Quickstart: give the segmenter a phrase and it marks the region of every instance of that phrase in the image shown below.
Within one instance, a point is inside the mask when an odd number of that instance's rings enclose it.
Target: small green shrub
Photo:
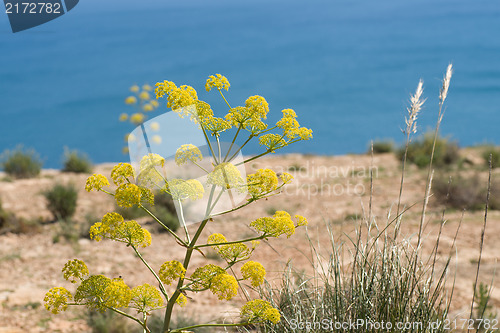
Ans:
[[[89,311],[87,317],[87,325],[92,329],[92,333],[130,333],[134,332],[130,327],[125,317],[118,315],[110,310],[104,312],[94,311]]]
[[[38,154],[32,149],[27,149],[22,146],[18,146],[15,150],[7,150],[3,152],[0,156],[0,167],[10,176],[16,178],[29,178],[37,176],[40,174],[42,163]]]
[[[71,184],[67,185],[57,184],[52,188],[44,192],[43,193],[47,201],[47,207],[53,215],[56,220],[63,219],[71,218],[74,214],[76,210],[78,193],[75,187]]]
[[[115,209],[114,211],[118,213],[124,217],[124,219],[131,220],[133,220],[141,217],[148,216],[148,214],[141,208],[137,206],[129,207],[121,207],[117,205],[115,205]]]
[[[70,150],[67,148],[65,148],[64,155],[63,167],[62,172],[86,173],[92,173],[93,166],[88,156],[85,154],[76,150]]]
[[[494,310],[491,304],[491,299],[490,288],[485,283],[481,282],[476,289],[475,294],[475,303],[477,304],[475,308],[475,312],[472,318],[476,319],[476,325],[477,332],[492,332],[484,326],[486,325],[478,325],[485,321],[491,321],[497,318],[497,314],[493,312]]]
[[[485,162],[485,165],[489,167],[489,159],[491,154],[492,159],[491,160],[492,164],[492,168],[495,168],[500,167],[500,149],[499,147],[491,146],[487,146],[483,152],[482,156]]]
[[[394,143],[391,141],[374,141],[373,144],[373,153],[376,154],[389,153],[394,151]],[[371,152],[371,148],[369,148],[368,151],[369,154]]]
[[[436,176],[433,182],[432,188],[437,202],[444,205],[449,208],[475,210],[484,210],[485,206],[487,192],[487,188],[479,178],[478,174],[466,177],[460,174],[458,174],[450,178],[443,175]],[[489,209],[496,210],[500,209],[500,182],[495,180],[491,182],[490,194]]]
[[[409,144],[408,151],[407,160],[415,164],[420,168],[423,168],[429,165],[434,139],[434,133],[425,133],[423,136]],[[436,167],[443,167],[452,165],[459,161],[459,148],[456,142],[451,142],[447,139],[438,137],[436,141],[433,164]],[[403,159],[405,149],[403,146],[398,152],[398,159]]]
[[[175,232],[178,229],[180,225],[176,214],[173,214],[170,210],[163,206],[155,206],[154,211],[154,215],[161,221],[170,229]],[[162,233],[167,231],[157,223],[154,223],[155,227],[156,227],[155,231]]]
[[[177,214],[174,203],[170,195],[164,192],[157,192],[154,199],[155,204],[152,206],[146,205],[146,208],[150,211],[163,223],[173,231],[176,231],[180,225],[177,216]],[[121,215],[126,219],[135,219],[147,216],[149,216],[143,209],[137,206],[126,208],[116,205],[115,211]],[[154,221],[154,231],[159,232],[166,232],[166,230]]]

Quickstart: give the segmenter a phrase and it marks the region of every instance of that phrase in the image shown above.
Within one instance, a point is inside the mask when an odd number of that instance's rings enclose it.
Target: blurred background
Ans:
[[[424,95],[427,99],[418,122],[420,134],[433,126],[437,117],[437,99],[442,77],[449,62],[453,63],[455,71],[452,79],[442,131],[463,146],[485,143],[500,144],[500,3],[495,0],[427,0],[410,2],[395,0],[313,0],[309,1],[287,0],[266,1],[200,0],[175,1],[155,0],[84,0],[64,16],[39,27],[13,34],[6,14],[0,13],[0,152],[20,144],[33,148],[41,155],[45,167],[60,168],[64,146],[86,152],[94,162],[116,162],[129,159],[122,152],[125,134],[134,128],[131,124],[118,121],[119,114],[131,111],[124,102],[132,85],[154,84],[159,81],[168,80],[193,86],[201,98],[214,106],[217,115],[227,112],[218,95],[204,90],[204,82],[209,75],[220,73],[228,78],[232,86],[226,95],[233,106],[242,105],[248,96],[260,94],[268,100],[271,110],[269,117],[272,122],[279,119],[283,108],[293,108],[299,116],[299,123],[314,130],[314,141],[300,143],[282,151],[331,155],[365,152],[371,139],[390,139],[401,142],[408,97],[415,89],[420,78],[424,80]],[[163,102],[155,115],[168,111]],[[257,147],[250,147],[245,154],[257,153]]]

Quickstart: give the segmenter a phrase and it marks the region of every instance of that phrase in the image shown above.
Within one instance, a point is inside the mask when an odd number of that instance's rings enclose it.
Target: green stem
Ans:
[[[208,174],[209,173],[211,172],[208,171],[200,165],[193,160],[190,161],[201,169]]]
[[[211,207],[215,187],[213,184],[212,186],[208,202],[207,204],[206,217],[201,223],[201,224],[193,238],[189,244],[184,259],[183,266],[186,270],[188,268],[191,258],[193,252],[195,248],[194,246],[201,235],[204,228],[210,219],[210,205]],[[169,328],[171,320],[172,311],[176,301],[180,294],[180,291],[183,286],[184,281],[184,277],[180,277],[178,281],[177,286],[175,291],[168,302],[165,312],[163,328],[163,332],[167,332]]]
[[[255,240],[260,240],[265,238],[268,236],[265,234],[263,235],[251,238],[241,240],[237,241],[224,242],[220,243],[208,244],[204,244],[195,246],[195,250],[196,249],[213,246],[218,246],[235,244],[240,243],[249,242]]]
[[[213,205],[210,206],[209,209],[210,212],[214,209],[219,200],[222,195],[222,194],[224,191],[222,188],[218,195],[216,199],[213,204]]]
[[[181,223],[185,232],[187,241],[185,242],[190,243],[190,237],[189,232],[186,225],[184,216],[182,207],[182,203],[180,199],[176,200],[178,201],[179,208],[180,214],[179,214],[181,218]]]
[[[158,281],[160,288],[161,291],[167,300],[169,299],[164,286],[161,280],[157,274],[156,273],[145,260],[137,249],[134,245],[131,245],[136,254],[140,259],[143,263],[150,271],[154,276],[157,281]]]
[[[138,323],[145,329],[147,333],[151,333],[149,329],[147,327],[145,323],[134,317],[122,311],[112,307],[106,307],[109,309],[115,312],[132,320]]]
[[[220,88],[218,88],[218,90],[224,100],[230,109],[231,109],[231,106],[230,105],[223,94]]]
[[[242,125],[240,124],[237,131],[234,136],[229,148],[224,158],[224,162],[226,161],[229,154],[233,146],[240,131],[241,131]]]
[[[211,144],[207,134],[206,133],[205,128],[200,124],[204,135],[210,150],[214,159],[217,165],[219,163],[216,159],[216,156],[214,152]]]
[[[301,141],[301,139],[297,139],[287,142],[286,143],[286,144],[276,147],[269,149],[265,152],[255,156],[237,164],[234,165],[236,166],[241,165],[261,157],[275,151],[284,147],[288,145],[292,144],[296,142]]]
[[[230,157],[229,161],[233,160],[236,156],[242,149],[254,136],[255,135],[251,134],[250,135],[248,138],[238,150]]]
[[[222,162],[221,151],[221,147],[219,137],[219,135],[216,135],[216,139],[218,148],[218,155],[219,161],[218,163]]]
[[[166,230],[180,242],[183,246],[188,247],[188,243],[187,243],[183,240],[173,231],[169,228],[162,222],[153,214],[146,208],[141,204],[139,207],[141,208]]]

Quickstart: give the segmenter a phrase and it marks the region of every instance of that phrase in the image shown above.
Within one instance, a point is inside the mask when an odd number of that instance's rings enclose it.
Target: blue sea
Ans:
[[[315,139],[292,146],[282,151],[334,155],[365,152],[371,139],[390,139],[400,143],[408,99],[421,77],[424,81],[424,95],[427,99],[418,122],[420,134],[434,126],[437,116],[437,104],[441,79],[448,64],[452,62],[455,69],[450,88],[441,133],[458,141],[461,146],[488,143],[500,144],[500,2],[496,0],[426,0],[416,1],[394,0],[275,0],[271,1],[197,0],[172,1],[164,0],[82,0],[73,10],[59,18],[38,27],[13,34],[6,14],[0,13],[0,152],[20,144],[34,148],[43,158],[45,167],[60,168],[64,146],[85,151],[95,163],[127,160],[121,151],[125,134],[133,129],[132,125],[118,122],[119,114],[132,111],[124,102],[131,85],[171,80],[179,84],[189,84],[198,90],[200,98],[212,104],[220,115],[227,111],[216,93],[204,91],[205,80],[211,74],[220,73],[226,76],[232,85],[226,97],[233,106],[242,105],[247,97],[256,94],[264,96],[270,105],[269,121],[277,121],[283,108],[294,108],[302,125],[313,129]],[[244,153],[254,154],[259,148],[251,145]]]

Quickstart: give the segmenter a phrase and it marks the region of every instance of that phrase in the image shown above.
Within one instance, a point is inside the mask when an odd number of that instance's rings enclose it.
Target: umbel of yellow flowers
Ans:
[[[151,332],[147,320],[155,310],[164,310],[163,332],[183,332],[204,324],[175,329],[170,328],[174,305],[185,306],[188,302],[187,295],[209,291],[222,301],[232,299],[244,285],[245,280],[252,288],[259,288],[265,280],[266,272],[262,264],[249,260],[261,240],[293,235],[296,228],[307,225],[307,219],[299,215],[292,216],[284,211],[277,211],[272,217],[258,217],[248,225],[255,230],[255,236],[246,239],[230,240],[220,233],[214,233],[204,242],[200,240],[201,233],[210,221],[249,205],[258,200],[280,193],[282,187],[291,182],[293,177],[286,172],[278,176],[272,169],[259,169],[244,179],[232,159],[239,151],[229,157],[230,147],[226,156],[213,156],[212,170],[202,169],[207,173],[206,185],[195,179],[165,179],[157,169],[166,166],[164,157],[157,154],[149,154],[143,157],[138,172],[128,163],[120,163],[114,167],[110,175],[111,183],[105,175],[95,174],[87,179],[85,189],[111,195],[120,207],[140,207],[171,234],[179,245],[185,248],[184,261],[167,260],[159,267],[151,266],[141,252],[141,248],[151,246],[152,235],[136,221],[127,221],[117,212],[108,212],[89,229],[90,237],[97,242],[106,240],[123,243],[134,251],[138,259],[156,281],[155,285],[145,284],[132,287],[126,284],[124,279],[91,273],[86,264],[78,259],[69,260],[62,270],[63,277],[77,286],[73,292],[61,287],[51,288],[45,297],[45,308],[55,314],[66,310],[69,305],[82,305],[88,308],[101,311],[110,310],[129,318],[141,326],[145,332]],[[229,112],[222,118],[216,117],[209,104],[198,99],[195,89],[185,85],[178,86],[171,81],[157,83],[155,92],[157,98],[167,97],[167,106],[182,117],[187,116],[200,125],[213,152],[208,135],[215,137],[218,144],[221,134],[231,128],[237,129],[232,142],[240,135],[245,135],[246,140],[242,147],[252,139],[256,139],[265,148],[261,154],[247,159],[245,163],[282,148],[295,142],[312,138],[312,130],[299,126],[296,113],[290,109],[284,109],[282,118],[271,127],[265,122],[269,109],[267,101],[261,96],[250,96],[243,106],[231,107],[222,91],[230,89],[229,81],[223,75],[217,74],[208,78],[205,85],[207,91],[216,89],[227,104]],[[154,202],[155,193],[166,192],[180,203],[186,199],[196,200],[208,195],[207,215],[193,235],[184,227],[185,235],[178,234],[167,226],[148,209]],[[280,319],[280,312],[267,301],[257,299],[248,301],[241,309],[241,320],[219,326],[233,326],[263,323],[267,321],[277,323]],[[247,201],[232,209],[219,213],[211,213],[218,199],[213,195],[216,188],[222,192],[235,188],[249,194]],[[143,111],[148,112],[159,104],[150,98],[151,86],[132,86],[131,91],[136,94],[125,99],[127,104],[141,105]],[[189,163],[196,165],[203,159],[200,149],[192,144],[184,144],[175,153],[175,164],[182,165]],[[203,253],[204,248],[213,248],[226,263],[222,266],[209,264],[191,269],[190,262],[194,253]],[[145,118],[138,115],[132,115],[136,124],[143,122]],[[239,271],[232,268],[236,265],[240,266]]]

